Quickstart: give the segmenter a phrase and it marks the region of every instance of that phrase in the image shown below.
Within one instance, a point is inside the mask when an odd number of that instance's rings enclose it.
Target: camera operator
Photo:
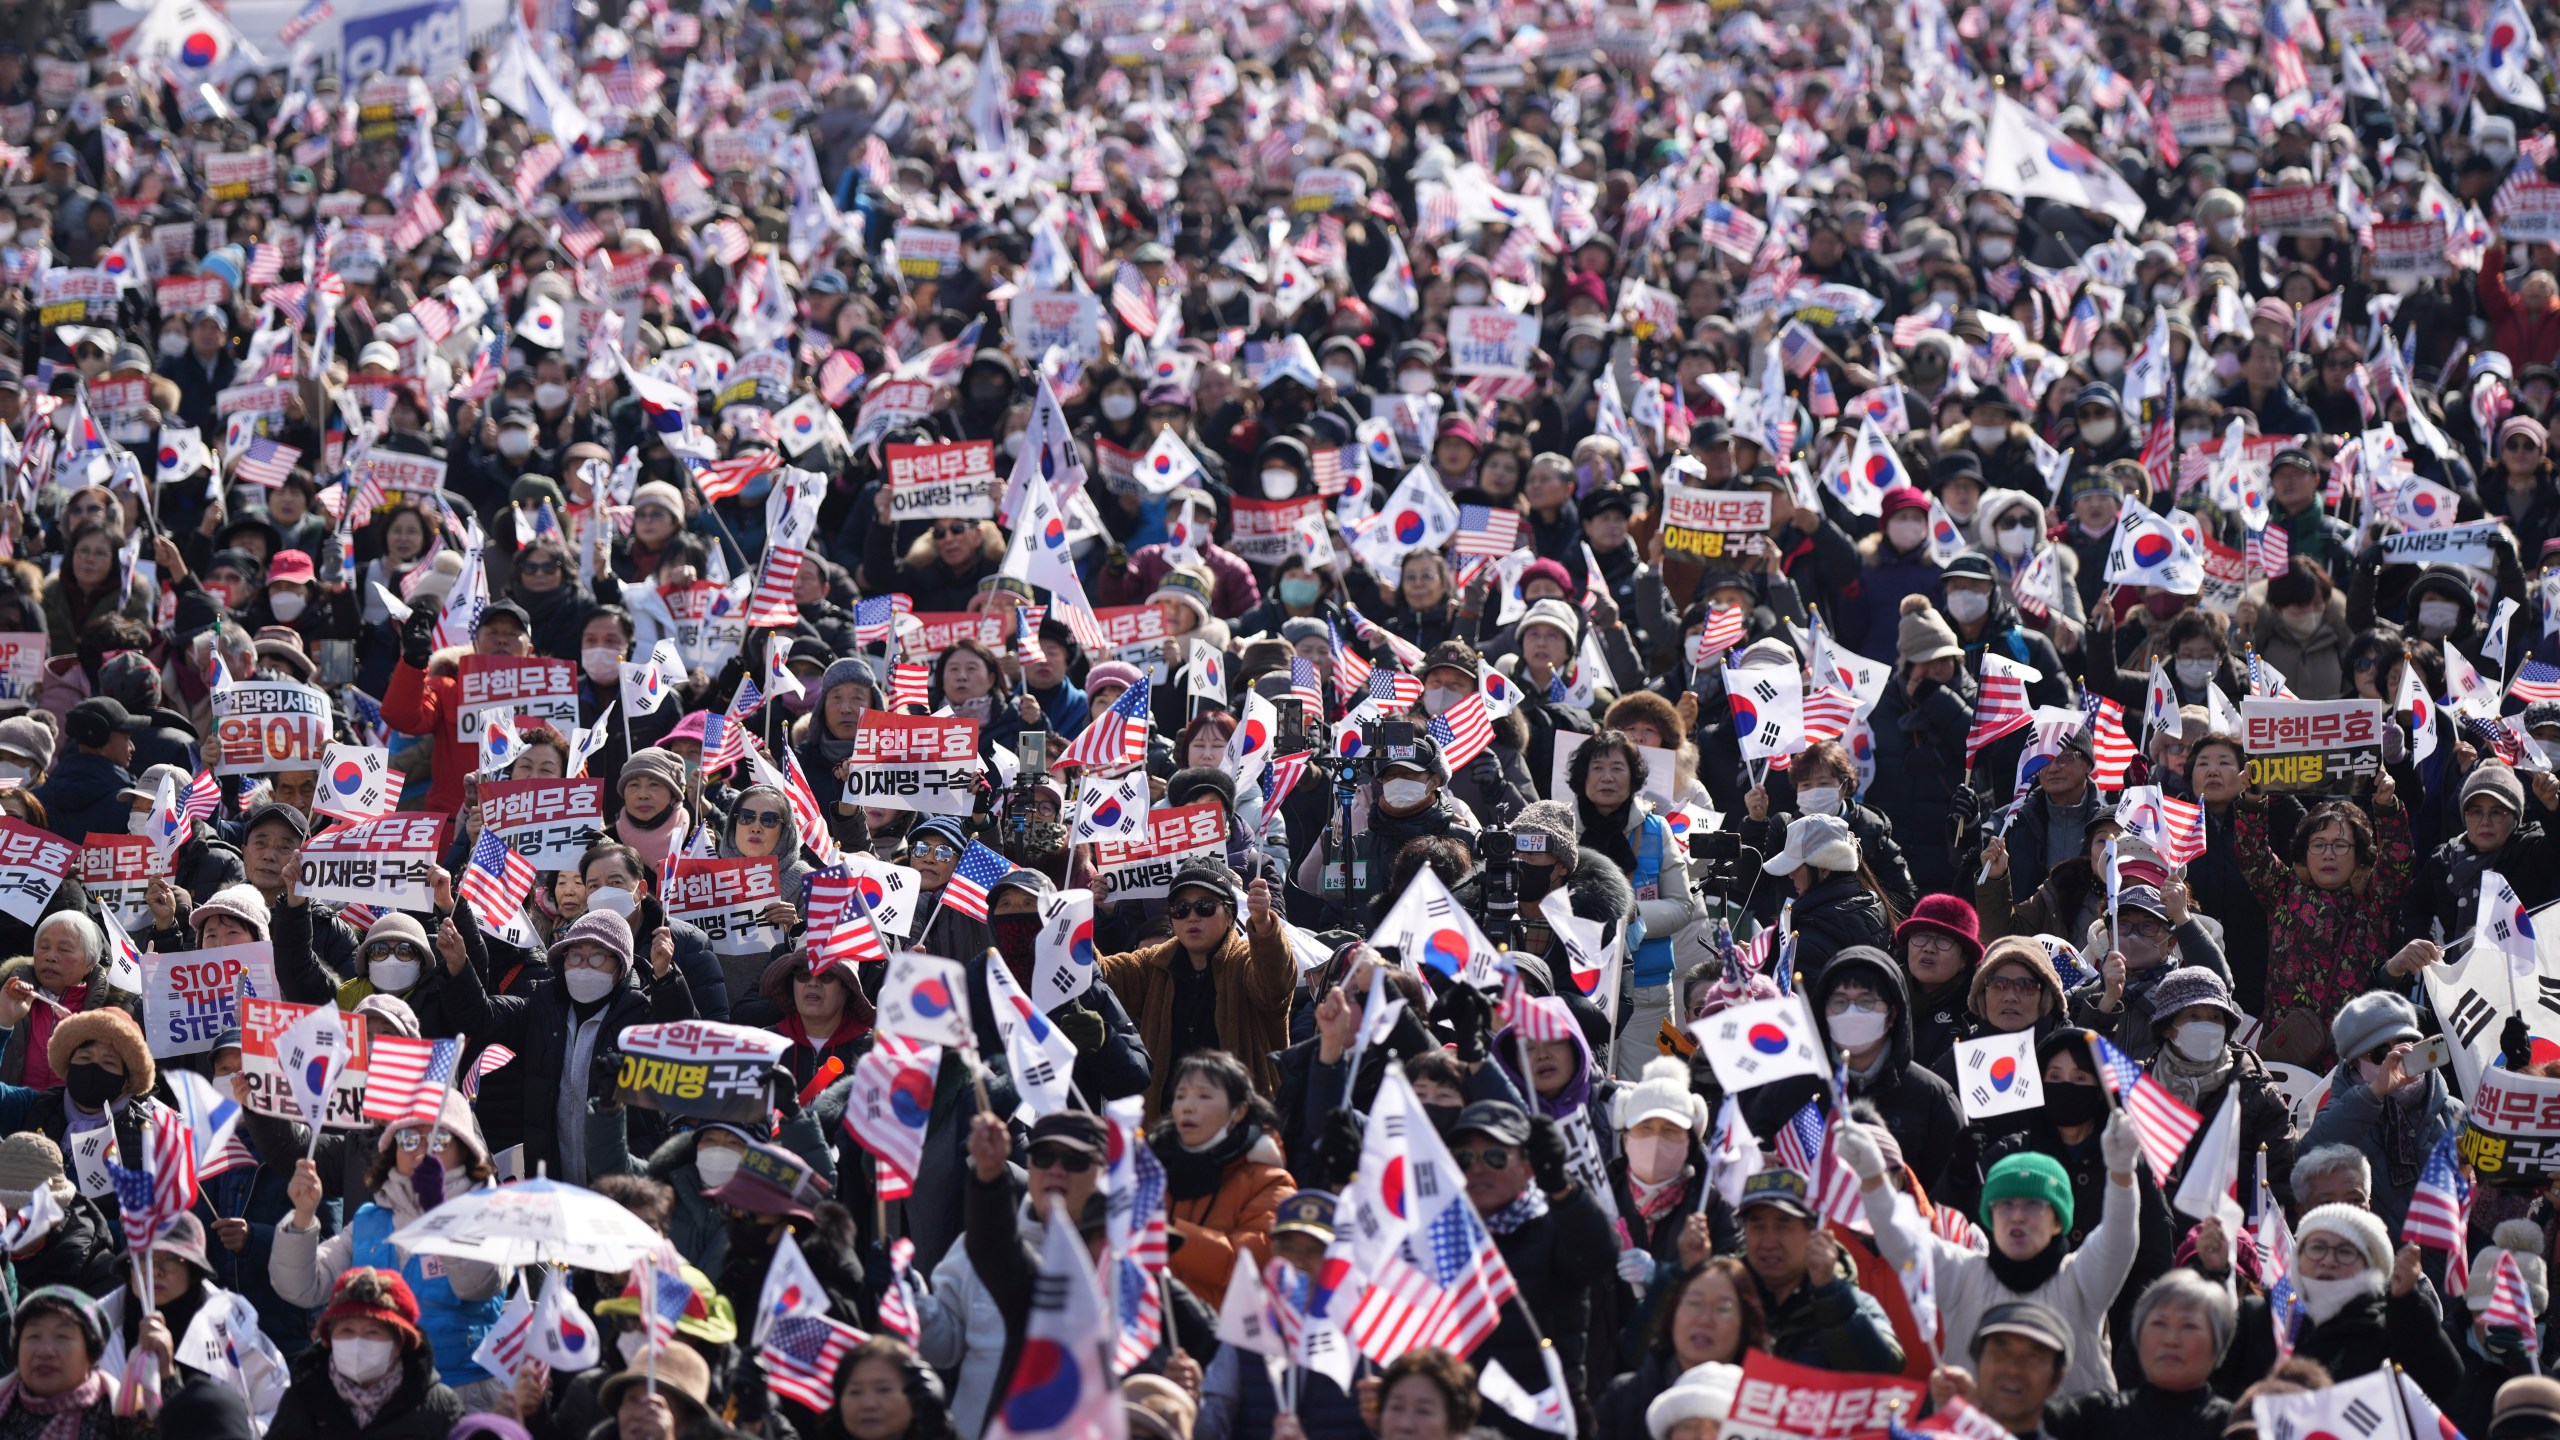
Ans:
[[[1475,851],[1478,827],[1465,807],[1443,791],[1449,778],[1435,742],[1406,721],[1383,721],[1367,726],[1370,752],[1376,756],[1375,778],[1358,793],[1349,824],[1355,852],[1366,860],[1365,868],[1355,868],[1348,890],[1328,888],[1335,881],[1325,872],[1340,861],[1332,840],[1310,848],[1296,870],[1295,884],[1324,901],[1322,926],[1366,927],[1378,907],[1393,897],[1389,878],[1394,858],[1411,840],[1432,836],[1451,837]]]

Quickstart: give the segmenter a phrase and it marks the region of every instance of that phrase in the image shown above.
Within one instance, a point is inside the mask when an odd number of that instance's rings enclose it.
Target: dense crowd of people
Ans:
[[[1291,3],[530,4],[67,7],[27,0],[0,60],[0,957],[0,1440],[175,1436],[902,1440],[1744,1439],[2213,1440],[2236,1434],[2560,1438],[2541,1342],[2560,1207],[2560,970],[2538,953],[2560,890],[2560,178],[2538,6],[2488,5]]]

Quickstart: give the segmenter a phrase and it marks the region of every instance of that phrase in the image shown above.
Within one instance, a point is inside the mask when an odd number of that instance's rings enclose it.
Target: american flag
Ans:
[[[2095,759],[2095,782],[2101,791],[2115,791],[2124,788],[2131,763],[2139,753],[2123,727],[2123,707],[2120,700],[2084,693],[2083,708],[2088,715]]]
[[[195,1202],[198,1186],[191,1130],[183,1116],[171,1108],[153,1108],[146,1121],[146,1170],[127,1170],[110,1158],[108,1164],[130,1252],[144,1252],[157,1235]]]
[[[748,735],[746,721],[764,702],[764,696],[751,678],[742,678],[724,713],[706,716],[702,770],[706,775],[739,764],[745,760]]]
[[[485,917],[492,926],[518,915],[525,897],[539,872],[534,863],[508,845],[493,829],[484,827],[458,887],[460,895],[471,902],[476,916]]]
[[[1131,331],[1141,338],[1152,339],[1159,323],[1155,293],[1134,265],[1123,262],[1116,272],[1110,294],[1111,309]]]
[[[1700,216],[1700,234],[1708,245],[1746,260],[1758,250],[1769,229],[1764,221],[1726,202],[1719,201],[1705,207]]]
[[[2509,697],[2529,704],[2560,699],[2560,666],[2529,659],[2521,664],[2508,689]]]
[[[878,1318],[884,1329],[914,1344],[919,1340],[920,1331],[914,1299],[910,1292],[912,1263],[915,1248],[913,1239],[901,1236],[890,1249],[891,1282],[883,1291],[878,1304]]]
[[[403,253],[413,250],[429,236],[442,229],[445,221],[429,190],[421,188],[414,191],[399,213],[390,236],[390,244],[394,250]],[[430,334],[431,342],[440,343],[443,337]],[[449,321],[445,333],[450,334]]]
[[[2248,652],[2250,696],[2256,698],[2299,699],[2290,688],[2288,678],[2276,667],[2252,651]]]
[[[460,1081],[461,1093],[468,1099],[477,1099],[482,1081],[486,1075],[510,1063],[515,1057],[515,1052],[503,1045],[489,1044],[476,1058]]]
[[[2468,1218],[2473,1187],[2456,1169],[2455,1135],[2448,1132],[2434,1147],[2412,1191],[2400,1238],[2402,1242],[2461,1254],[2468,1250]]]
[[[811,1409],[827,1413],[834,1407],[833,1383],[838,1366],[849,1351],[869,1338],[864,1332],[822,1315],[794,1315],[775,1320],[758,1355],[771,1391]]]
[[[1497,1328],[1501,1306],[1518,1298],[1518,1287],[1496,1245],[1471,1206],[1462,1199],[1445,1205],[1428,1226],[1408,1235],[1402,1247],[1381,1264],[1344,1328],[1345,1336],[1373,1360],[1423,1347],[1441,1348],[1457,1355],[1469,1354]]]
[[[2074,303],[2067,319],[2061,339],[2061,352],[2067,356],[2076,356],[2083,353],[2100,328],[2102,317],[2095,299],[2084,293]]]
[[[896,617],[903,613],[911,613],[912,601],[909,596],[899,593],[858,599],[854,612],[854,621],[857,644],[887,643],[894,637]]]
[[[834,864],[839,853],[828,829],[827,816],[817,800],[795,753],[786,745],[780,747],[780,765],[784,791],[791,805],[799,832],[818,853],[825,863]]]
[[[1802,716],[1804,738],[1808,745],[1837,739],[1844,735],[1856,716],[1856,698],[1835,686],[1826,685],[1810,689],[1805,694]]]
[[[1465,146],[1472,161],[1488,170],[1493,169],[1498,144],[1503,130],[1501,115],[1498,110],[1489,108],[1479,111],[1468,120],[1464,133]]]
[[[1328,619],[1328,630],[1332,645],[1335,689],[1347,704],[1368,693],[1371,667],[1365,658],[1344,642],[1337,629]]]
[[[2131,1118],[2157,1180],[2164,1183],[2203,1121],[2198,1113],[2180,1101],[2107,1038],[2092,1035],[2103,1080],[2114,1093],[2119,1105]]]
[[[1489,747],[1493,739],[1493,730],[1487,707],[1481,692],[1470,692],[1430,722],[1430,736],[1440,747],[1442,761],[1453,771],[1470,762]]]
[[[861,901],[859,877],[846,870],[814,873],[808,880],[807,909],[811,933],[819,938],[812,957],[819,967],[876,962],[886,964],[889,956],[874,919]]]
[[[280,282],[286,257],[285,248],[279,244],[263,243],[256,246],[251,256],[250,264],[244,279],[244,286],[257,290]]]
[[[1921,310],[1905,315],[1894,322],[1892,333],[1895,348],[1906,350],[1915,345],[1929,332],[1946,329],[1950,318],[1944,306],[1933,303]]]
[[[1745,633],[1746,615],[1740,606],[1724,606],[1710,609],[1700,635],[1702,653],[1706,660],[1711,660],[1740,643]]]
[[[279,486],[290,476],[302,456],[302,450],[262,437],[251,440],[246,448],[233,462],[234,477],[272,488]]]
[[[1038,664],[1044,657],[1039,636],[1040,627],[1045,617],[1047,607],[1027,604],[1016,607],[1015,658],[1023,665]]]
[[[217,811],[221,795],[220,781],[209,772],[199,772],[191,779],[183,796],[183,810],[187,821],[209,820]]]
[[[387,1034],[375,1038],[369,1049],[364,1118],[388,1124],[407,1119],[435,1120],[441,1115],[444,1093],[454,1083],[463,1045],[461,1039],[417,1039]]]
[[[708,1319],[708,1308],[697,1291],[678,1270],[665,1268],[655,1256],[644,1256],[627,1281],[623,1297],[641,1299],[640,1315],[652,1344],[663,1345],[674,1342],[680,1322],[685,1318]]]
[[[1340,495],[1345,487],[1345,453],[1354,447],[1320,447],[1311,452],[1312,477],[1321,496],[1332,497]]]
[[[580,212],[570,212],[558,228],[557,242],[581,263],[604,244],[604,238],[600,226],[591,218]]]
[[[2471,736],[2477,747],[2491,751],[2500,762],[2513,766],[2520,760],[2522,752],[2514,733],[2499,721],[2462,711],[2458,716],[2459,723]]]
[[[984,922],[987,917],[988,888],[1002,879],[1015,868],[1011,861],[973,840],[954,869],[944,889],[942,900],[947,907],[974,920]]]
[[[741,493],[752,480],[781,466],[783,458],[777,450],[756,449],[734,457],[710,463],[700,470],[696,477],[706,503],[727,499]]]
[[[1108,1167],[1112,1201],[1109,1219],[1110,1280],[1121,1330],[1115,1349],[1115,1365],[1124,1372],[1135,1367],[1155,1348],[1163,1333],[1162,1276],[1169,1262],[1168,1182],[1160,1160],[1118,1114],[1108,1120],[1112,1139],[1119,1144],[1121,1158]]]
[[[1314,661],[1301,655],[1291,658],[1291,695],[1301,702],[1306,716],[1311,723],[1325,718],[1326,710]]]
[[[830,407],[841,406],[853,395],[865,373],[862,363],[854,352],[837,350],[822,363],[817,373],[817,385],[822,397]]]
[[[2290,569],[2290,534],[2284,526],[2271,523],[2249,536],[2247,554],[2248,564],[2260,575],[2270,578],[2283,576]]]
[[[1094,769],[1113,769],[1143,761],[1146,757],[1151,699],[1151,679],[1143,675],[1104,712],[1091,718],[1086,728],[1069,743],[1056,762],[1059,766],[1082,766]]]
[[[1420,702],[1423,687],[1418,677],[1393,666],[1382,665],[1371,669],[1367,685],[1367,696],[1379,703],[1380,708],[1391,713],[1402,713]]]
[[[929,703],[930,667],[914,663],[900,663],[893,666],[890,700],[891,710],[901,710],[910,705],[921,708]]]
[[[1932,1231],[1944,1240],[1979,1254],[1986,1254],[1990,1246],[1987,1237],[1961,1210],[1950,1204],[1933,1205],[1930,1221]]]
[[[2038,671],[1988,652],[1983,656],[1979,695],[1967,744],[1968,765],[1983,748],[2030,723],[2031,711],[2026,689],[2027,680],[2037,677]]]
[[[1857,1178],[1836,1152],[1836,1137],[1817,1097],[1809,1100],[1775,1136],[1774,1147],[1780,1164],[1807,1178],[1809,1202],[1823,1220],[1863,1227],[1866,1218]]]
[[[311,0],[279,28],[278,38],[286,47],[291,47],[312,29],[336,14],[333,0]]]
[[[732,219],[714,220],[702,230],[701,236],[706,252],[725,266],[734,266],[747,257],[753,246],[753,237],[740,222]]]
[[[1517,511],[1478,505],[1463,505],[1454,539],[1454,552],[1459,555],[1501,558],[1517,548],[1522,519]]]
[[[2272,94],[2282,96],[2308,89],[2309,82],[2299,48],[2289,40],[2272,40],[2265,46],[2264,57],[2272,83]]]
[[[2538,1355],[2538,1334],[2528,1285],[2522,1273],[2515,1252],[2501,1248],[2497,1253],[2494,1288],[2483,1318],[2489,1328],[2510,1328],[2519,1331],[2529,1355]]]

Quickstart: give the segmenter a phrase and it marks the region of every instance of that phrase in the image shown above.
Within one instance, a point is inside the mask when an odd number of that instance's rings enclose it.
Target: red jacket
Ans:
[[[2506,283],[2504,269],[2505,246],[2492,246],[2481,268],[2477,291],[2481,312],[2492,324],[2491,347],[2505,354],[2519,371],[2528,364],[2560,362],[2560,299],[2538,314],[2528,313]]]
[[[381,703],[385,723],[402,734],[429,736],[433,740],[432,786],[424,807],[429,812],[458,816],[463,802],[464,780],[477,764],[477,750],[458,741],[454,719],[458,706],[459,674],[449,661],[423,672],[404,660],[397,665]]]

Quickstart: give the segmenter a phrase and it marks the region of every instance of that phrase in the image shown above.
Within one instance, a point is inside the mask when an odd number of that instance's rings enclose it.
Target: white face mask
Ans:
[[[1699,267],[1696,261],[1692,260],[1675,261],[1672,268],[1676,279],[1684,285],[1694,278]]]
[[[23,787],[31,783],[34,775],[27,767],[10,762],[0,762],[0,782],[13,783]],[[147,813],[142,813],[136,817],[147,820]]]
[[[1898,516],[1886,526],[1889,541],[1899,550],[1910,550],[1916,548],[1923,542],[1926,532],[1926,520],[1913,516]]]
[[[2228,1032],[2227,1026],[2219,1022],[2199,1020],[2177,1025],[2172,1031],[2171,1042],[2178,1054],[2191,1062],[2202,1063],[2223,1052]]]
[[[1024,444],[1024,431],[1013,431],[1004,436],[1000,448],[1007,457],[1018,457]]]
[[[330,1345],[332,1369],[349,1380],[361,1383],[372,1381],[388,1373],[397,1360],[396,1346],[392,1340],[352,1337],[333,1340]]]
[[[1430,687],[1425,690],[1422,697],[1425,710],[1430,715],[1440,715],[1461,698],[1463,692],[1439,687]]]
[[[1400,373],[1397,378],[1397,386],[1400,392],[1410,395],[1428,394],[1436,387],[1432,372],[1421,370],[1409,370]]]
[[[1297,489],[1298,477],[1294,471],[1286,469],[1266,469],[1260,473],[1260,483],[1265,499],[1280,500],[1288,498]]]
[[[368,978],[378,991],[404,992],[417,982],[421,968],[419,961],[402,957],[388,957],[372,961],[368,967]]]
[[[309,196],[296,194],[284,196],[281,206],[287,215],[297,219],[307,216],[311,212],[312,202]]]
[[[277,620],[288,624],[300,617],[307,607],[307,598],[298,591],[279,590],[270,592],[269,599],[271,612]]]
[[[172,331],[162,334],[156,344],[161,357],[174,359],[183,356],[189,348],[189,340],[185,333]]]
[[[2182,448],[2193,448],[2209,442],[2213,437],[2209,430],[2184,430],[2179,433],[2179,441]]]
[[[1888,1021],[1887,1012],[1881,1008],[1855,1007],[1829,1017],[1829,1029],[1833,1041],[1844,1050],[1852,1051],[1865,1048],[1883,1038]]]
[[[1403,778],[1382,781],[1381,792],[1384,803],[1392,809],[1403,811],[1419,806],[1429,795],[1429,784],[1425,781]]]
[[[586,904],[589,911],[602,910],[609,911],[628,919],[636,909],[636,898],[633,891],[619,887],[600,887],[589,891]]]
[[[2009,432],[2006,425],[1977,425],[1970,426],[1969,437],[1975,449],[1987,451],[1998,448],[2007,440]]]
[[[128,819],[128,834],[149,836],[152,832],[150,813],[146,810],[131,812]]]
[[[1977,247],[1980,257],[1986,262],[1996,265],[2007,261],[2014,252],[2014,241],[2007,236],[1989,235],[1981,238]]]
[[[1135,398],[1125,393],[1116,391],[1103,395],[1099,407],[1104,417],[1115,422],[1126,420],[1135,413],[1137,406]]]
[[[2459,607],[2455,602],[2443,600],[2424,600],[2417,607],[2418,627],[2432,636],[2442,636],[2449,633],[2458,623]]]
[[[1231,303],[1241,291],[1240,282],[1228,279],[1212,279],[1207,282],[1207,289],[1212,302],[1219,305]]]
[[[18,227],[14,221],[0,221],[0,243],[6,243],[16,237]]]
[[[1839,786],[1800,787],[1795,794],[1800,814],[1828,816],[1838,814],[1843,792]]]
[[[1960,297],[1955,291],[1933,291],[1930,297],[1931,305],[1946,310],[1956,310],[1960,305]]]
[[[1351,390],[1356,385],[1356,373],[1348,366],[1328,366],[1323,369],[1325,374],[1339,390]]]
[[[1949,591],[1946,596],[1947,605],[1950,615],[1960,623],[1971,623],[1982,619],[1987,613],[1990,606],[1989,596],[1984,593],[1969,591]]]
[[[2212,365],[2215,376],[2220,380],[2226,383],[2238,377],[2241,365],[2240,357],[2236,352],[2226,351],[2215,355]]]
[[[2152,296],[2156,306],[2172,306],[2183,300],[2183,287],[2175,283],[2164,282],[2156,284],[2152,287]]]
[[[2228,244],[2237,242],[2243,233],[2243,223],[2237,218],[2225,218],[2213,222],[2211,229],[2214,237],[2220,243]]]
[[[2002,526],[1995,531],[1995,543],[2003,554],[2013,558],[2021,557],[2027,554],[2033,546],[2035,535],[2032,526]]]
[[[611,991],[616,977],[611,973],[589,969],[577,969],[566,972],[565,985],[573,1000],[582,1004],[595,1003]]]
[[[1485,300],[1487,292],[1484,286],[1475,284],[1458,285],[1453,288],[1453,296],[1457,303],[1463,305],[1479,305]]]
[[[2179,682],[2190,688],[2201,687],[2211,681],[2218,667],[2218,662],[2211,659],[2182,659],[2174,661],[2175,672]]]
[[[498,448],[501,454],[511,459],[521,459],[527,456],[533,447],[533,433],[520,428],[511,427],[501,430],[498,439]]]
[[[2112,377],[2122,371],[2126,359],[2125,352],[2109,349],[2092,352],[2092,366],[2100,375]]]
[[[582,650],[581,663],[589,678],[598,683],[610,683],[618,680],[621,651],[610,648],[599,647]]]
[[[2080,426],[2080,435],[2093,445],[2105,445],[2115,437],[2120,427],[2118,420],[2102,416],[2083,421]]]
[[[1623,1140],[1631,1175],[1649,1184],[1661,1184],[1678,1175],[1686,1158],[1687,1144],[1680,1136],[1630,1135]]]
[[[560,409],[568,404],[571,395],[567,386],[557,383],[545,382],[536,384],[534,396],[536,407],[546,411]]]
[[[734,1149],[710,1147],[698,1144],[695,1153],[695,1165],[705,1188],[716,1188],[726,1183],[738,1170],[742,1153]]]

